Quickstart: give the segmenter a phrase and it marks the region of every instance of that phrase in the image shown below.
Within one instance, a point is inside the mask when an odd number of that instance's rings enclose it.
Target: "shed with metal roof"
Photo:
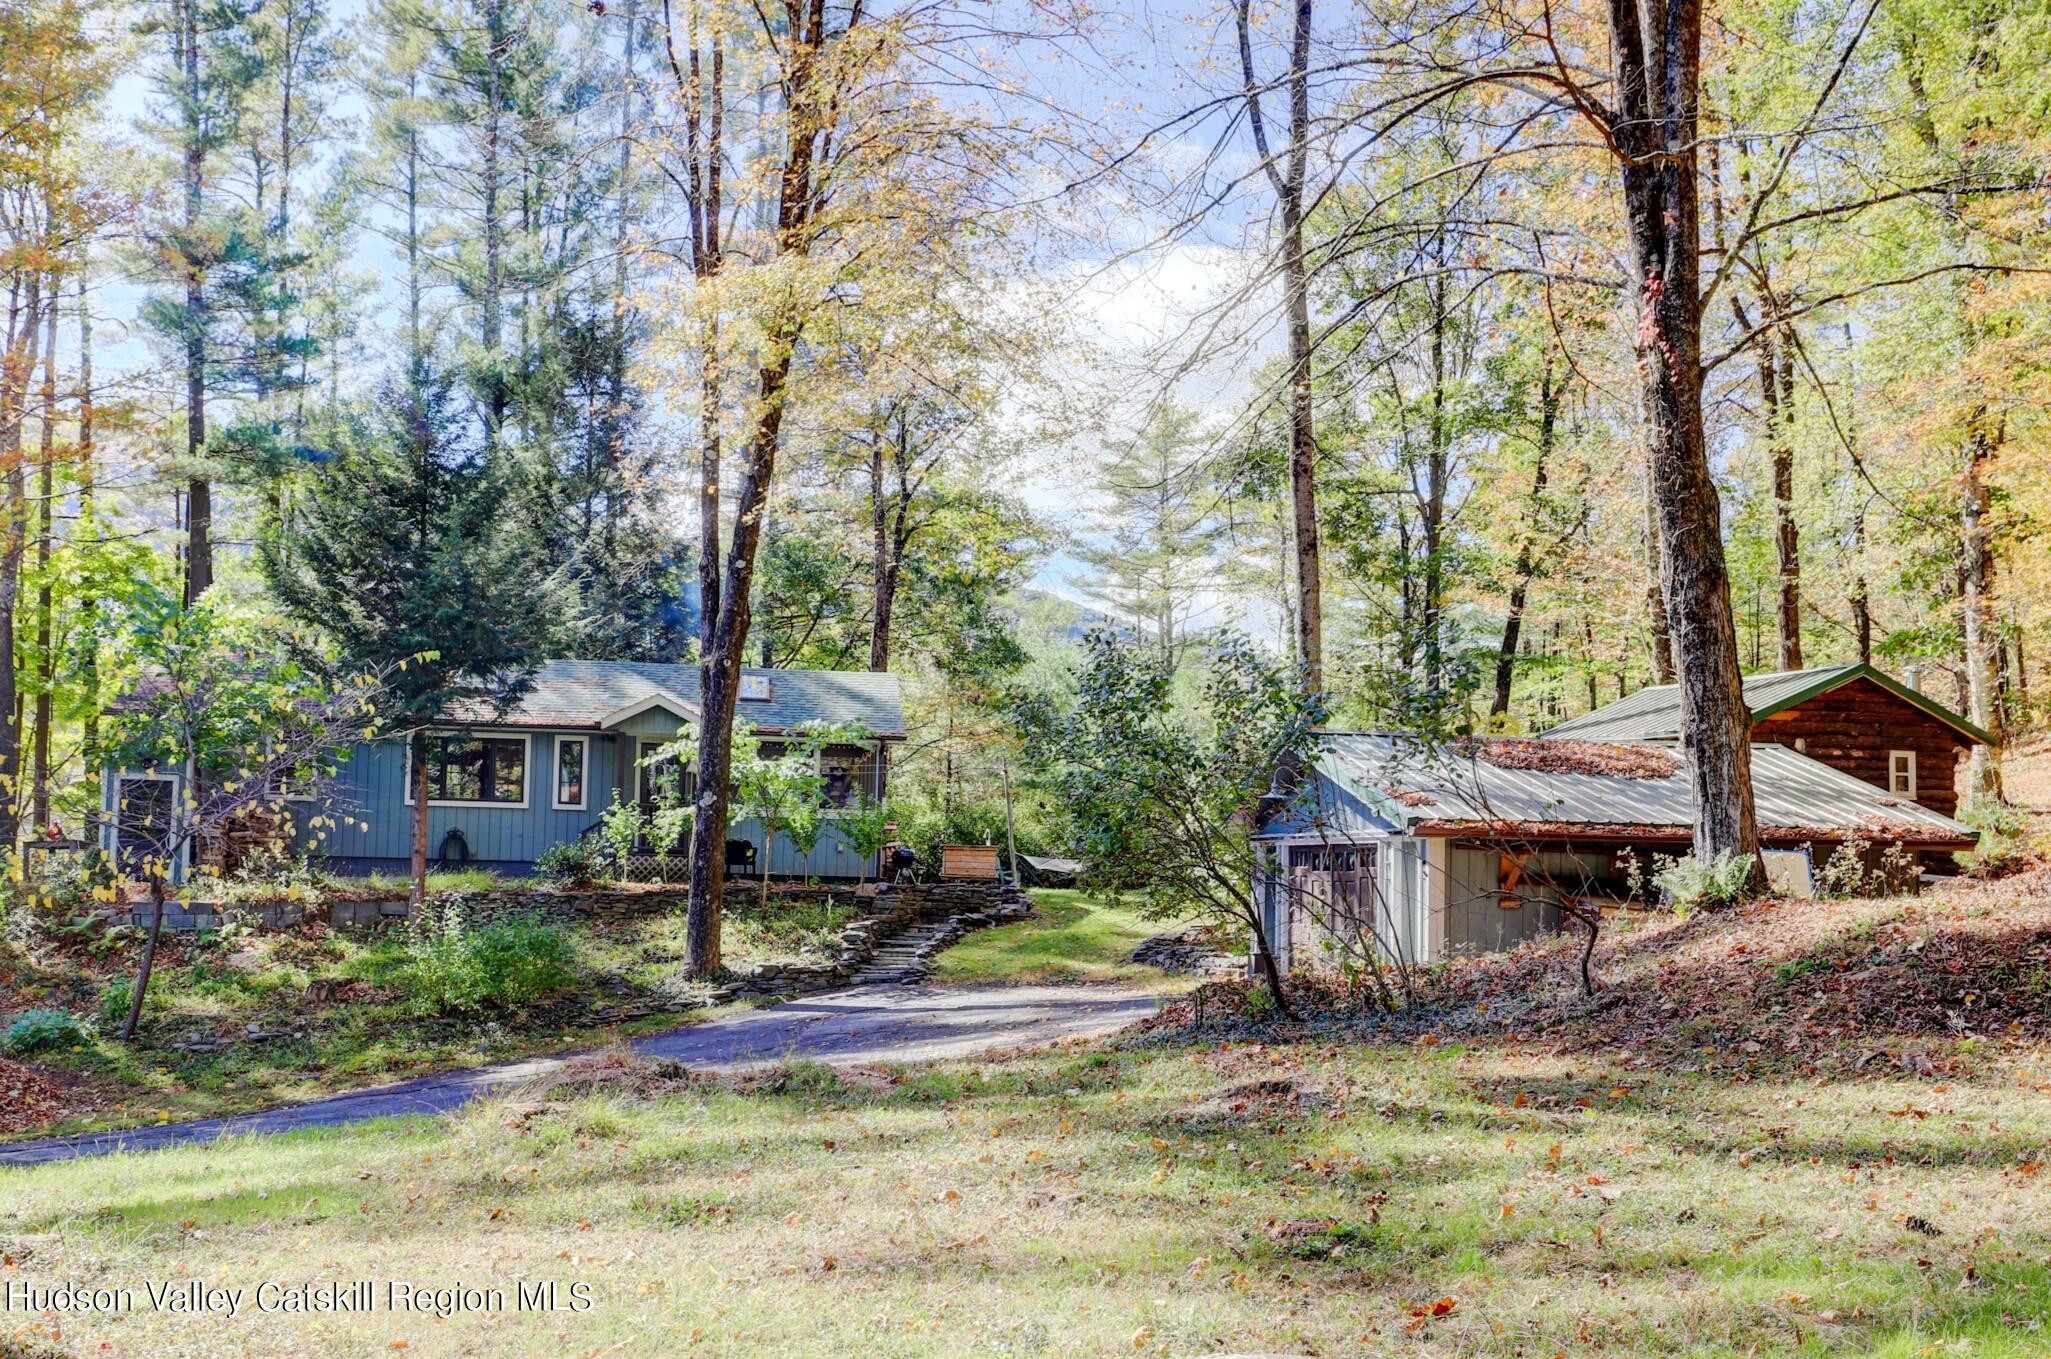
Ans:
[[[1273,948],[1290,963],[1306,963],[1322,952],[1396,955],[1415,962],[1508,946],[1557,928],[1565,896],[1613,910],[1648,905],[1659,859],[1689,852],[1694,792],[1680,752],[1669,742],[1480,739],[1434,744],[1400,733],[1323,733],[1314,766],[1260,827],[1264,920]],[[1779,744],[1756,744],[1751,755],[1761,841],[1779,851],[1808,856],[1818,865],[1846,853],[1865,870],[1913,874],[1918,855],[1971,848],[1977,834],[1949,817]]]

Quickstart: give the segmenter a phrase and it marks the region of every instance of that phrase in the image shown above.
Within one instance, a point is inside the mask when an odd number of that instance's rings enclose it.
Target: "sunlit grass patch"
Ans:
[[[1071,983],[1076,982],[1158,983],[1165,977],[1158,970],[1130,962],[1131,951],[1149,936],[1176,928],[1175,922],[1149,921],[1130,908],[1096,900],[1075,889],[1035,889],[1031,894],[1040,912],[1036,918],[972,934],[939,957],[936,977],[943,982]]]

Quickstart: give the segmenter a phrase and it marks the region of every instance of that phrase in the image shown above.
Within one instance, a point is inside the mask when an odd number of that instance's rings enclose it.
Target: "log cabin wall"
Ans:
[[[1917,803],[1948,816],[1957,813],[1956,769],[1967,748],[1965,740],[1950,726],[1861,677],[1754,724],[1751,739],[1800,749],[1806,755],[1881,788],[1889,789],[1889,751],[1915,751]]]

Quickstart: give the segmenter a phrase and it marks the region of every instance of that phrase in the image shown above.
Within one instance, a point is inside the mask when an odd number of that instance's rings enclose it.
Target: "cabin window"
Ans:
[[[1912,800],[1917,796],[1915,751],[1910,750],[1891,750],[1889,754],[1889,788],[1892,793]]]
[[[588,760],[588,738],[570,737],[557,737],[556,746],[555,787],[553,807],[558,810],[584,810],[588,806],[586,787]]]
[[[829,808],[845,809],[858,806],[864,793],[874,798],[878,793],[873,785],[876,755],[874,751],[856,747],[838,747],[820,751],[818,760],[823,805]]]
[[[470,737],[454,735],[430,735],[427,744],[429,803],[448,803],[525,806],[526,800],[527,739],[523,737]]]
[[[740,677],[738,696],[739,700],[754,702],[769,702],[773,697],[773,685],[769,676],[744,674]]]
[[[660,753],[674,742],[657,740],[642,740],[638,762],[638,801],[644,812],[651,814],[665,807],[683,806],[695,796],[695,786],[689,776],[688,764]]]

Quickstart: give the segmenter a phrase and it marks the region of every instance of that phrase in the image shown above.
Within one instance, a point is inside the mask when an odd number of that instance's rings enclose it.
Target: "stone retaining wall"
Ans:
[[[710,993],[713,1004],[744,998],[812,994],[841,986],[874,957],[881,944],[915,925],[948,920],[962,933],[1031,916],[1036,908],[1020,889],[986,882],[951,882],[930,884],[878,884],[864,891],[843,887],[773,887],[770,899],[787,903],[824,901],[850,909],[856,916],[836,935],[833,955],[810,960],[758,964]],[[682,887],[661,886],[573,890],[538,886],[435,894],[427,902],[429,913],[459,908],[466,923],[474,925],[533,915],[564,924],[585,920],[624,919],[685,910],[688,894]],[[266,927],[287,927],[323,910],[282,903],[239,909],[194,902],[189,909],[167,909],[168,928],[217,928],[229,914],[257,914]],[[344,928],[403,922],[407,917],[405,899],[329,902],[324,909],[332,925]],[[148,925],[147,905],[137,914],[137,924]]]

